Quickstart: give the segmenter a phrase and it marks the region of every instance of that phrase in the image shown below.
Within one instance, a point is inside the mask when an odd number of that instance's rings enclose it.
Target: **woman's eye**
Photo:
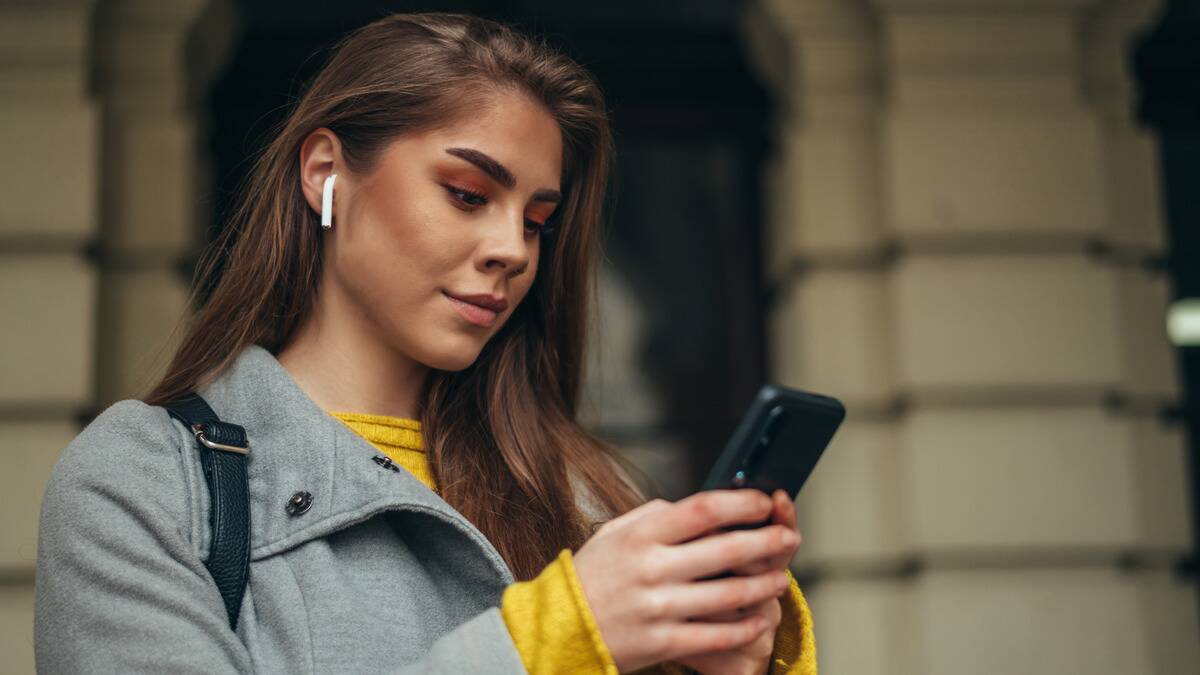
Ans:
[[[487,195],[472,190],[447,184],[443,186],[461,206],[465,210],[472,210],[488,203]],[[538,234],[548,233],[552,229],[550,225],[530,219],[525,219],[524,224],[526,230]]]
[[[468,206],[473,207],[481,206],[487,203],[486,195],[473,191],[447,185],[445,188],[459,201]]]

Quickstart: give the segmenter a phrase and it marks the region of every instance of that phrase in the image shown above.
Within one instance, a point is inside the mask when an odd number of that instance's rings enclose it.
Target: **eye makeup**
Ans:
[[[468,212],[472,212],[476,209],[487,204],[488,199],[485,193],[463,186],[450,183],[443,184],[443,186],[451,196],[452,202],[455,207]],[[546,223],[526,218],[524,224],[526,228],[540,234],[547,233],[551,229]]]
[[[447,148],[446,153],[468,162],[477,168],[506,189],[511,190],[515,189],[517,181],[515,177],[508,168],[483,152],[469,148]],[[540,189],[533,193],[533,201],[556,203],[562,202],[562,195],[558,190]]]

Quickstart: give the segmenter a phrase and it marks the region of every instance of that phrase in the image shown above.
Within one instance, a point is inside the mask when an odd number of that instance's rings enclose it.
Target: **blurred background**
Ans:
[[[93,416],[116,400],[144,395],[174,348],[195,260],[216,231],[253,153],[342,34],[392,11],[466,11],[506,21],[544,37],[594,72],[610,99],[619,153],[586,420],[645,469],[656,493],[675,500],[696,489],[759,385],[774,382],[837,396],[849,415],[797,502],[804,543],[792,566],[813,606],[821,670],[828,674],[1090,673],[1200,674],[1200,630],[1195,559],[1200,317],[1200,217],[1200,8],[1178,0],[786,0],[566,3],[549,0],[406,2],[375,0],[0,0],[0,144],[9,160],[0,177],[0,630],[0,672],[32,673],[32,601],[40,493],[58,453]]]

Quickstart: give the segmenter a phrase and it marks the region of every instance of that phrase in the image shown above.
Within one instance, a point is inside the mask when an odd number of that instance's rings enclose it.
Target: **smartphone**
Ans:
[[[845,417],[845,408],[841,402],[830,396],[768,384],[762,387],[750,405],[703,484],[700,490],[721,489],[756,488],[769,495],[782,488],[794,500]],[[750,529],[769,524],[769,520],[762,523],[733,525],[723,529]]]

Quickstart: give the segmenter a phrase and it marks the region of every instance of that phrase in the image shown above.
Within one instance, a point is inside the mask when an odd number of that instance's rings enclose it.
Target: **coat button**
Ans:
[[[311,507],[312,501],[312,494],[306,491],[298,491],[291,496],[286,505],[286,509],[287,513],[293,516],[297,516],[303,514]]]

